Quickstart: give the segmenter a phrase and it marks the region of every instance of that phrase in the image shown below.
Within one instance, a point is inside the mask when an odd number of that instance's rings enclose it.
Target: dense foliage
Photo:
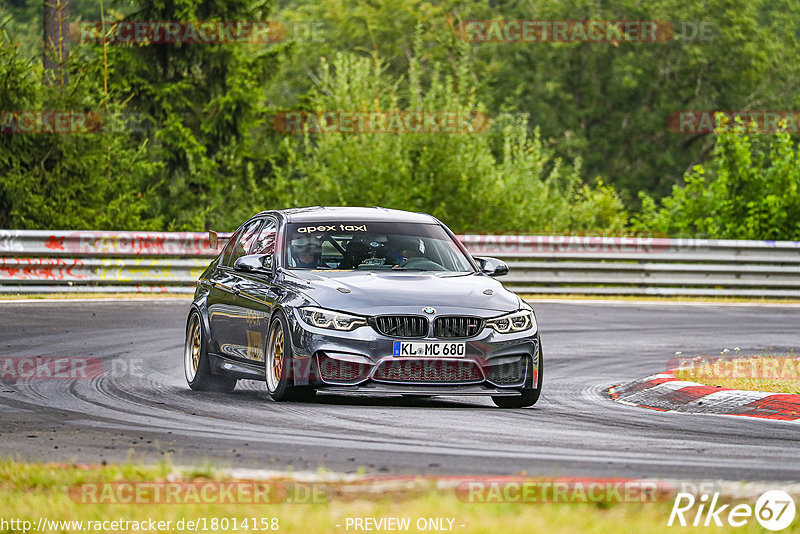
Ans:
[[[287,35],[281,43],[133,44],[72,44],[67,87],[44,84],[41,62],[41,5],[21,0],[0,0],[0,111],[65,110],[99,113],[107,124],[100,134],[0,134],[0,227],[31,228],[230,229],[248,215],[261,209],[310,204],[375,205],[430,212],[462,232],[577,233],[645,233],[733,238],[796,239],[800,237],[798,146],[790,134],[752,134],[746,130],[676,135],[666,125],[671,113],[682,110],[800,109],[800,47],[797,30],[800,6],[791,0],[741,2],[728,0],[589,1],[479,2],[404,0],[285,2],[278,6],[262,0],[88,0],[72,1],[72,20],[237,21],[281,20]],[[488,19],[589,20],[669,20],[676,33],[662,42],[465,43],[455,29],[464,21]],[[388,112],[448,110],[488,114],[492,126],[482,133],[288,133],[277,131],[271,117],[286,110]]]
[[[686,175],[684,187],[675,186],[671,195],[662,199],[661,206],[644,193],[642,212],[634,224],[644,230],[675,236],[697,236],[728,239],[783,239],[800,240],[800,148],[787,133],[767,134],[751,134],[747,124],[741,123],[732,131],[723,131],[718,134],[713,157],[707,165],[697,165]]]
[[[538,130],[529,137],[525,122],[512,117],[507,123],[483,133],[419,134],[394,134],[371,133],[360,135],[334,133],[304,136],[301,141],[288,143],[290,156],[277,172],[292,204],[352,205],[355,198],[358,204],[393,206],[432,213],[457,228],[491,232],[515,232],[623,231],[626,223],[624,208],[613,190],[600,184],[593,187],[580,183],[579,163],[566,168],[543,146]],[[483,109],[464,78],[470,72],[461,64],[453,76],[433,76],[425,86],[419,76],[420,67],[416,57],[411,57],[406,91],[400,91],[380,61],[349,55],[337,55],[332,64],[322,63],[317,88],[307,102],[311,109],[326,109],[380,111],[403,110],[422,111]],[[496,155],[492,148],[495,143],[500,147]]]
[[[152,159],[147,140],[135,137],[118,123],[104,127],[101,133],[57,134],[16,134],[8,132],[0,134],[0,228],[159,228],[160,220],[143,216],[148,207],[149,187],[162,173],[162,165]],[[32,60],[20,57],[17,50],[6,41],[0,48],[0,99],[4,113],[4,128],[11,129],[14,125],[7,112],[26,110],[103,110],[102,76],[91,66],[62,93],[59,88],[41,85],[41,71]],[[112,107],[106,116],[120,116]]]

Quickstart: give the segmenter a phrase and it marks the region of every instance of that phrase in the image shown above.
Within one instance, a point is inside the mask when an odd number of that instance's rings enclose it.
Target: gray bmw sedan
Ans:
[[[187,321],[184,365],[187,382],[193,390],[231,391],[239,379],[263,380],[271,397],[277,401],[312,401],[317,391],[370,395],[449,396],[472,395],[491,396],[496,405],[506,408],[531,407],[540,397],[543,375],[542,351],[535,313],[529,305],[493,278],[509,272],[506,263],[489,257],[472,257],[446,226],[430,215],[378,208],[314,207],[261,212],[240,226],[200,277]]]

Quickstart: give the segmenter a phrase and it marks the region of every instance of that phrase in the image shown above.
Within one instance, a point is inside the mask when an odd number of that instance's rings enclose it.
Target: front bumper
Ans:
[[[376,394],[399,395],[519,395],[523,389],[536,388],[539,365],[539,337],[536,329],[514,334],[500,334],[486,327],[474,337],[460,339],[420,338],[412,341],[465,342],[466,354],[461,358],[431,357],[393,357],[393,342],[410,340],[383,336],[368,325],[349,332],[342,332],[310,326],[293,313],[291,324],[294,361],[294,385],[310,385],[320,390],[336,391],[367,395]]]

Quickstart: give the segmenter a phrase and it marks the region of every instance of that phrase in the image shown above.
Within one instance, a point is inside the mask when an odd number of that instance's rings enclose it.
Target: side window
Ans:
[[[251,254],[274,254],[277,234],[276,231],[277,226],[275,220],[271,219],[267,219],[262,229],[253,243]]]
[[[247,254],[250,248],[260,226],[263,221],[259,219],[249,223],[233,236],[226,247],[221,264],[225,266],[232,266],[238,258]]]
[[[240,230],[231,235],[231,236],[226,243],[222,253],[222,256],[219,262],[220,266],[228,265],[228,261],[229,259],[235,244],[238,240],[241,235],[242,231]]]

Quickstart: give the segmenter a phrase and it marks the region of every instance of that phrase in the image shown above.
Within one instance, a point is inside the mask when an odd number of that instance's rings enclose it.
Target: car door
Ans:
[[[242,359],[247,350],[247,345],[241,342],[239,334],[240,322],[244,318],[238,317],[241,313],[237,295],[239,278],[233,268],[233,264],[237,258],[245,254],[258,234],[264,220],[260,218],[246,223],[234,234],[225,248],[216,269],[209,280],[210,289],[207,301],[212,342],[212,349],[215,353],[231,358]]]
[[[243,345],[247,349],[239,353],[243,362],[262,367],[264,360],[265,337],[267,333],[270,314],[275,303],[275,296],[272,290],[273,277],[271,273],[265,272],[252,272],[234,271],[235,280],[234,286],[236,313],[235,336],[238,344]],[[251,242],[247,254],[274,255],[277,235],[277,221],[269,216],[265,221],[258,234]]]

